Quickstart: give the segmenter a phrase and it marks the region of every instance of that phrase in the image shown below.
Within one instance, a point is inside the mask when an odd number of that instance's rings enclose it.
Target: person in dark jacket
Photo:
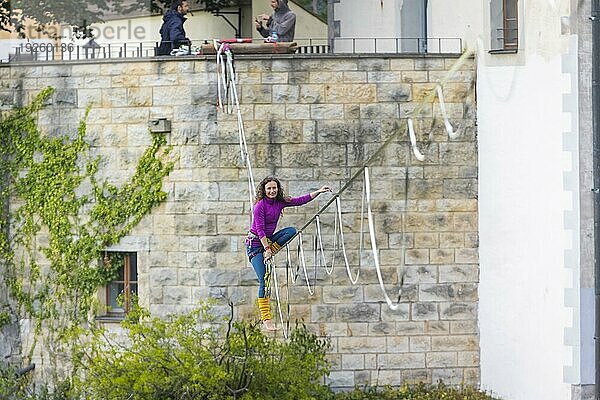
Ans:
[[[186,20],[185,16],[189,10],[189,5],[187,0],[173,0],[170,8],[163,17],[163,23],[160,29],[161,39],[161,43],[158,49],[157,55],[169,55],[173,49],[177,49],[182,45],[190,45],[191,41],[187,37],[183,25]]]
[[[257,17],[255,24],[257,30],[264,38],[268,38],[270,41],[289,42],[293,41],[295,33],[296,15],[288,6],[287,0],[271,0],[271,7],[275,10],[271,17],[264,14]],[[267,21],[265,26],[263,26],[263,21]]]

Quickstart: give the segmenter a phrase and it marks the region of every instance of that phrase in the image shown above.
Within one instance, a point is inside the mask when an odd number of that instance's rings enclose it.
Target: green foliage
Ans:
[[[303,8],[319,17],[323,22],[327,23],[327,0],[294,0],[295,3],[299,5]]]
[[[81,346],[78,365],[84,373],[73,383],[82,399],[204,399],[324,399],[331,395],[329,388],[320,383],[330,368],[324,356],[329,344],[301,326],[293,331],[288,342],[265,336],[256,325],[243,322],[230,322],[227,326],[217,323],[210,315],[210,307],[206,305],[190,313],[173,317],[167,320],[150,316],[146,310],[136,307],[122,324],[128,333],[127,346],[119,345],[117,339],[102,331],[96,331],[95,336]]]
[[[151,146],[143,154],[131,179],[121,187],[96,179],[100,158],[89,158],[90,145],[86,142],[86,123],[82,120],[75,137],[43,135],[37,128],[36,115],[54,89],[47,88],[38,95],[31,105],[14,111],[0,122],[0,169],[4,174],[0,191],[0,202],[4,205],[0,222],[0,256],[5,268],[4,281],[18,306],[14,313],[19,317],[33,319],[38,337],[44,327],[55,336],[44,336],[46,342],[56,339],[64,344],[70,341],[69,335],[78,333],[77,327],[88,318],[95,303],[97,290],[114,276],[114,263],[100,263],[101,254],[106,247],[116,243],[134,227],[152,208],[167,197],[162,188],[162,179],[172,170],[172,163],[163,161],[168,152],[161,151],[166,141],[164,136],[155,135]],[[40,241],[40,236],[48,239]]]
[[[25,389],[27,386],[27,380],[25,376],[18,377],[16,374],[16,369],[11,366],[5,366],[0,363],[0,399],[10,398],[19,399],[25,399],[26,393]]]
[[[119,16],[126,17],[131,13],[146,15],[155,15],[160,14],[170,7],[171,0],[135,0],[131,1],[117,0],[90,0],[83,2],[76,0],[67,0],[42,2],[35,0],[0,0],[0,30],[17,32],[21,38],[39,38],[42,32],[52,38],[57,39],[61,36],[62,32],[58,31],[56,24],[65,24],[75,27],[74,32],[85,38],[92,38],[95,34],[89,30],[91,24],[102,22],[106,16]],[[190,0],[191,8],[206,11],[215,11],[223,8],[240,6],[242,0]],[[30,20],[27,24],[26,19]]]
[[[21,34],[22,37],[29,37],[32,33],[37,32],[45,31],[48,25],[64,22],[74,25],[79,24],[85,19],[91,22],[100,20],[106,10],[112,9],[112,1],[108,0],[89,0],[84,3],[74,0],[69,0],[42,2],[35,0],[0,0],[0,29],[7,31],[13,30]],[[26,18],[32,19],[38,23],[31,31],[27,31]]]
[[[4,311],[0,311],[0,330],[6,325],[8,325],[11,321],[12,320],[11,315],[9,311],[3,310]]]
[[[224,8],[231,7],[237,7],[241,5],[241,0],[201,0],[199,1],[203,6],[203,10],[208,11],[216,11]]]
[[[422,383],[412,386],[404,385],[399,388],[394,388],[387,386],[382,388],[374,387],[356,388],[352,391],[336,393],[335,400],[499,400],[470,386],[452,387],[439,382],[438,385],[426,385]]]
[[[99,329],[92,330],[87,338],[80,338],[75,354],[75,364],[79,372],[70,380],[63,381],[50,392],[44,388],[34,395],[27,391],[26,380],[22,377],[15,380],[14,370],[0,370],[0,399],[6,397],[12,400],[83,400],[87,399],[176,400],[200,399],[213,400],[239,399],[246,400],[498,400],[469,386],[450,387],[441,383],[436,386],[420,384],[414,386],[357,388],[352,391],[334,393],[322,380],[329,373],[330,365],[326,358],[329,342],[311,333],[301,324],[295,328],[287,341],[265,336],[255,324],[246,322],[219,323],[211,314],[210,304],[206,304],[191,312],[165,319],[150,316],[148,311],[136,305],[121,325],[127,336],[125,337]]]

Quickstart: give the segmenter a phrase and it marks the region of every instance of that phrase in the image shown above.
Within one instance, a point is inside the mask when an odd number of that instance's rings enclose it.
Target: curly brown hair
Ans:
[[[270,182],[276,182],[278,190],[275,200],[283,202],[289,201],[289,196],[285,196],[283,188],[279,179],[273,176],[267,176],[258,184],[256,192],[256,196],[254,200],[254,204],[266,197],[266,193],[265,188],[266,184]]]

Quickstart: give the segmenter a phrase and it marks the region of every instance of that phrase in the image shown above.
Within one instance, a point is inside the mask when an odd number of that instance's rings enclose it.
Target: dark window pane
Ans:
[[[136,253],[129,253],[130,267],[130,280],[135,281],[137,281],[137,258]]]
[[[516,19],[517,17],[517,0],[505,0],[505,8],[504,13],[506,18],[509,19]]]
[[[114,280],[123,281],[124,281],[124,272],[123,265],[122,263],[118,270],[117,278]]]
[[[119,297],[123,292],[124,288],[124,284],[116,282],[110,282],[108,289],[108,297],[107,301],[108,305],[113,310],[118,310],[122,309],[119,303]]]

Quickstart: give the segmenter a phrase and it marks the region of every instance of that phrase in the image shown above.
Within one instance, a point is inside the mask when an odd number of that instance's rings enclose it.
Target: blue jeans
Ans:
[[[258,297],[263,299],[265,296],[265,278],[266,268],[264,258],[264,248],[262,246],[254,247],[247,246],[247,255],[255,254],[250,260],[251,263],[256,273],[259,282]],[[269,239],[272,242],[276,242],[280,245],[285,244],[290,238],[296,234],[296,229],[293,227],[286,227],[274,233]]]

